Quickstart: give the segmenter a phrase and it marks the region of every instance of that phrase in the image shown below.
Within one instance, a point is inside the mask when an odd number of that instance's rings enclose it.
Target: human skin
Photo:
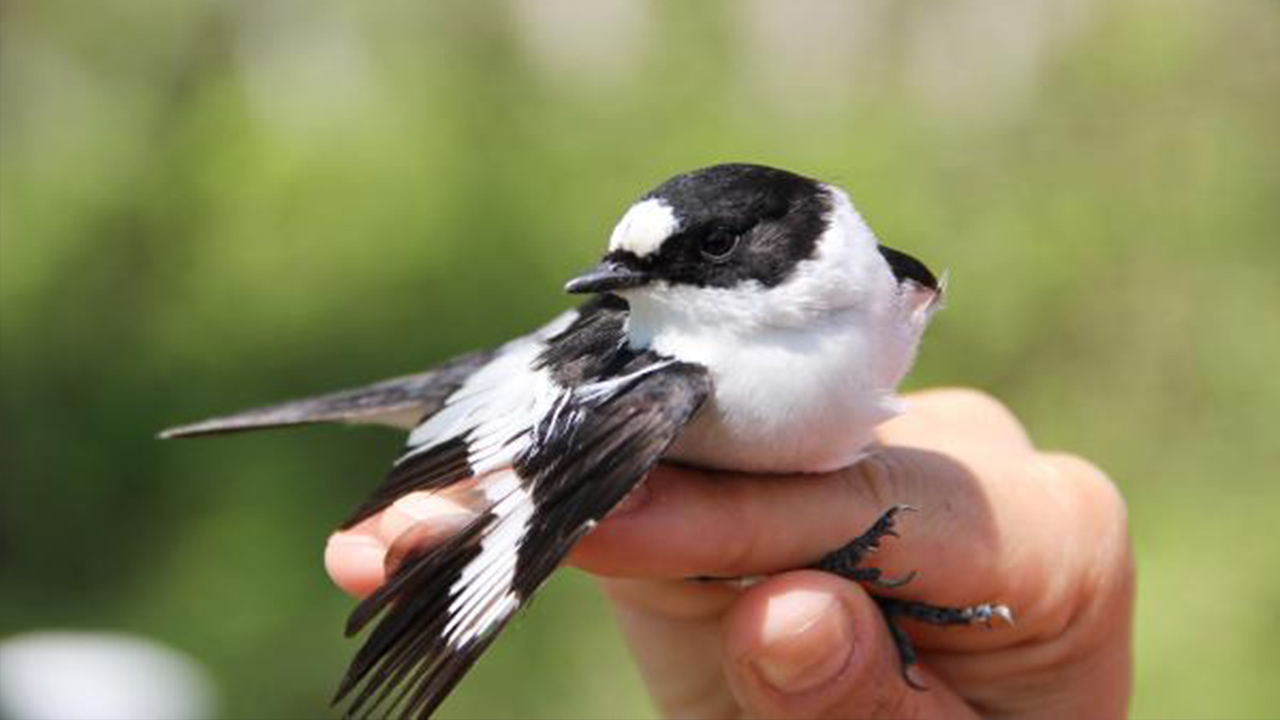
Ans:
[[[974,390],[948,389],[911,394],[904,414],[882,425],[868,457],[849,469],[821,475],[751,476],[659,466],[643,487],[577,546],[569,561],[601,578],[657,707],[665,716],[684,718],[966,718],[1120,718],[1126,714],[1131,682],[1131,624],[1134,578],[1124,503],[1112,482],[1092,464],[1069,454],[1037,451],[1019,421],[999,402]],[[898,516],[899,539],[887,538],[869,563],[894,575],[917,571],[913,582],[878,594],[950,605],[1002,602],[1017,615],[1014,625],[939,628],[904,622],[921,658],[912,673],[928,690],[914,690],[902,679],[900,662],[882,615],[865,588],[842,578],[802,568],[867,528],[885,508],[901,502],[919,510]],[[373,591],[406,550],[447,536],[471,515],[448,494],[415,493],[349,531],[330,537],[325,563],[336,584],[357,597]],[[769,576],[745,590],[731,584],[690,582],[688,576]]]

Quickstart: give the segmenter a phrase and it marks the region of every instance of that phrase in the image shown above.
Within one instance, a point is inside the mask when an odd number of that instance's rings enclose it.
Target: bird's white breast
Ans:
[[[757,472],[820,472],[847,466],[860,458],[875,426],[896,413],[895,377],[887,383],[867,333],[856,327],[839,327],[837,317],[830,326],[807,331],[787,330],[764,331],[748,337],[727,337],[717,332],[667,332],[655,337],[652,347],[659,352],[706,366],[713,377],[714,395],[678,439],[667,457],[702,466]]]

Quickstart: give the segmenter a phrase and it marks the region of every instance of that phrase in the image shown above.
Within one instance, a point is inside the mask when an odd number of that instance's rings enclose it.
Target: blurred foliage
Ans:
[[[1129,498],[1140,574],[1136,716],[1268,717],[1280,706],[1274,666],[1280,641],[1280,485],[1275,410],[1279,405],[1280,263],[1280,9],[1268,1],[772,2],[649,4],[639,0],[404,3],[4,0],[0,30],[0,474],[0,634],[46,626],[129,629],[168,641],[206,662],[220,682],[226,717],[282,718],[319,715],[353,646],[338,632],[350,602],[328,584],[318,560],[326,533],[380,476],[400,439],[372,429],[320,428],[209,442],[158,444],[153,432],[178,421],[414,370],[527,329],[569,303],[557,288],[598,253],[616,216],[641,191],[677,171],[732,158],[775,164],[845,184],[882,238],[950,271],[950,302],[929,336],[911,385],[975,384],[1008,401],[1043,445],[1078,451],[1109,470]],[[653,714],[602,603],[581,574],[562,572],[444,708],[445,716],[630,717]]]

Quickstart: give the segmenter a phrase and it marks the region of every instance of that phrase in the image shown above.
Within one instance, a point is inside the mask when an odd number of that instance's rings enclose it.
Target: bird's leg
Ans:
[[[873,596],[882,611],[899,656],[903,678],[912,687],[923,691],[924,687],[913,675],[910,668],[917,662],[917,655],[909,637],[901,626],[900,621],[905,618],[940,626],[982,624],[989,626],[996,617],[1008,623],[1014,622],[1011,611],[1004,605],[981,604],[969,607],[936,606],[921,602]],[[895,505],[881,515],[869,529],[846,545],[828,554],[810,568],[832,573],[857,582],[867,582],[877,587],[890,588],[906,584],[916,576],[914,571],[898,578],[886,578],[880,569],[861,565],[868,555],[875,551],[884,537],[899,537],[894,529],[895,518],[902,511],[916,509],[906,505]]]
[[[906,618],[938,626],[972,625],[979,622],[991,628],[993,619],[998,618],[1009,624],[1013,623],[1013,613],[1006,605],[986,604],[962,607],[938,606],[920,602],[873,596],[884,617],[899,656],[903,680],[918,691],[926,689],[912,671],[912,667],[917,661],[917,655],[909,637],[901,626],[901,619]]]
[[[996,617],[1009,624],[1013,623],[1013,614],[1007,606],[996,604],[984,604],[962,607],[937,606],[915,601],[910,601],[887,598],[878,598],[877,602],[886,613],[938,626],[972,625],[980,623],[990,627]]]
[[[903,511],[916,511],[914,506],[899,504],[891,507],[881,515],[869,529],[844,546],[825,555],[810,568],[832,573],[853,581],[870,583],[878,587],[887,588],[899,587],[913,580],[916,573],[913,571],[899,578],[886,578],[879,568],[861,566],[862,562],[879,547],[881,539],[885,537],[899,537],[894,528],[896,516]]]

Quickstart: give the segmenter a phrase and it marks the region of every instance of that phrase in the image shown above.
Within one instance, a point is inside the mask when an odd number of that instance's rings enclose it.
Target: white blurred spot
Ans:
[[[148,639],[124,634],[57,631],[27,633],[0,641],[0,717],[19,720],[192,720],[213,715],[213,686],[205,670],[186,655]]]

